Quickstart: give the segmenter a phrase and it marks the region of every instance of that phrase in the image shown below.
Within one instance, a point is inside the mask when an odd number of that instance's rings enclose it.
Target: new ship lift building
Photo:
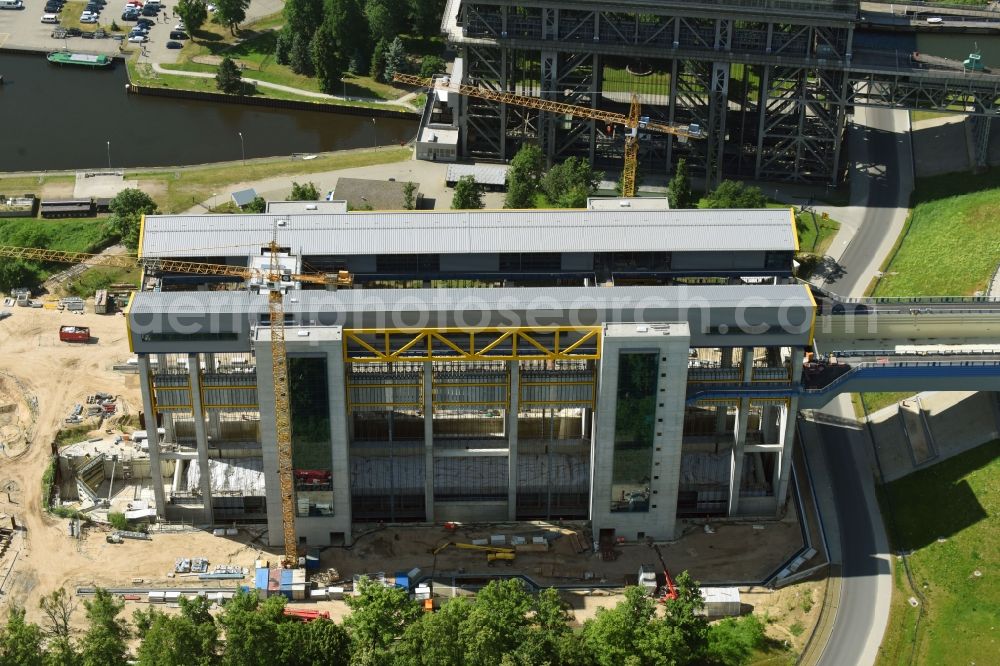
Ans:
[[[158,514],[207,523],[266,522],[272,546],[282,542],[268,299],[253,280],[157,272],[155,259],[166,258],[249,266],[271,261],[268,244],[276,238],[282,266],[292,273],[351,272],[351,289],[292,283],[284,297],[298,538],[307,545],[350,544],[356,525],[377,522],[590,520],[595,537],[673,539],[678,519],[689,516],[775,516],[782,511],[789,485],[797,393],[767,391],[799,382],[817,311],[809,289],[791,279],[797,232],[791,210],[643,210],[611,206],[599,210],[327,213],[146,216],[139,251],[147,269],[127,311],[130,344],[138,359],[145,415],[155,415],[162,436],[149,447]],[[716,382],[740,390],[711,391]]]

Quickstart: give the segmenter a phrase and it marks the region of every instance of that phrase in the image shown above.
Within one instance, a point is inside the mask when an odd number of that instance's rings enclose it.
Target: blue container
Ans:
[[[282,587],[287,584],[290,585],[293,581],[293,571],[290,569],[283,569],[280,573],[280,583]]]
[[[305,564],[306,570],[314,570],[319,568],[320,564],[320,549],[316,548],[311,548],[306,556]]]
[[[264,568],[259,568],[255,570],[255,588],[258,589],[266,590],[268,586],[268,569]]]
[[[409,580],[408,576],[408,572],[404,571],[400,571],[395,573],[394,577],[395,581],[395,586],[403,589],[408,591],[410,588]]]

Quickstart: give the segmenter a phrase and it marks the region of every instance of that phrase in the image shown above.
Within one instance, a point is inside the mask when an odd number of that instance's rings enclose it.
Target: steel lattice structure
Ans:
[[[647,168],[666,171],[682,156],[693,170],[714,182],[725,176],[837,184],[845,171],[840,151],[848,118],[855,106],[940,110],[990,117],[1000,114],[1000,75],[963,71],[886,52],[854,50],[854,34],[860,25],[857,0],[700,0],[696,2],[633,0],[601,2],[586,0],[450,0],[441,27],[464,58],[463,84],[616,112],[626,112],[631,92],[639,93],[644,112],[653,119],[673,124],[698,124],[707,134],[706,141],[681,143],[675,137],[650,135],[642,143],[642,159]],[[625,142],[598,121],[521,108],[486,99],[459,100],[460,156],[470,159],[508,161],[524,142],[539,142],[551,160],[576,155],[608,164],[622,160]],[[975,140],[985,147],[989,122],[978,122]]]

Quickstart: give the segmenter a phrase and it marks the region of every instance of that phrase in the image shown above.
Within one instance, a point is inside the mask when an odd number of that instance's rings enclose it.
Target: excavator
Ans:
[[[679,597],[676,585],[666,565],[660,549],[658,545],[654,543],[648,544],[655,550],[665,578],[665,585],[658,590],[659,603],[665,603],[669,600],[675,600]]]
[[[480,545],[449,541],[442,544],[431,551],[431,554],[436,555],[450,547],[466,550],[473,550],[487,553],[487,562],[491,564],[498,561],[512,562],[516,557],[516,551],[512,548]]]

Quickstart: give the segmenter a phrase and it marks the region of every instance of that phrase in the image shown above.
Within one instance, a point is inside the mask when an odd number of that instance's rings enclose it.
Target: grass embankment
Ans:
[[[915,185],[910,216],[895,248],[882,268],[884,276],[869,292],[876,296],[971,295],[984,289],[1000,262],[1000,237],[996,221],[1000,215],[1000,172],[995,170],[981,174],[956,173],[918,180]]]
[[[321,155],[312,160],[292,160],[287,157],[248,160],[246,165],[229,163],[125,172],[125,178],[139,180],[139,189],[147,189],[162,213],[180,212],[210,198],[213,192],[221,192],[229,185],[281,176],[304,176],[315,173],[403,161],[411,158],[412,150],[392,147],[375,150],[346,151]],[[0,193],[37,193],[45,183],[71,182],[75,179],[73,175],[41,176],[17,176],[7,177],[0,175]],[[52,229],[58,229],[61,236],[69,223],[103,224],[103,219],[88,218],[81,220],[19,220],[23,224],[34,227],[52,225]],[[0,235],[12,226],[8,220],[0,228]],[[61,247],[57,249],[85,251],[82,247]]]
[[[244,67],[243,77],[313,92],[321,92],[317,78],[294,73],[288,66],[275,63],[274,56],[277,36],[284,20],[280,12],[244,25],[238,32],[238,43],[226,27],[208,21],[188,39],[180,52],[178,62],[162,64],[163,69],[180,72],[216,73],[218,61],[227,56]],[[213,79],[157,73],[148,68],[129,66],[134,81],[143,85],[209,92],[218,92]],[[383,100],[397,99],[409,91],[382,83],[365,76],[345,75],[343,82],[335,93],[349,97]],[[271,98],[377,108],[384,108],[376,104],[321,99],[259,86],[254,94]],[[442,48],[441,40],[437,38],[438,51]]]
[[[1000,520],[1000,440],[996,440],[885,486],[881,499],[894,550],[909,552],[908,562],[912,580],[920,594],[912,589],[901,562],[897,560],[896,591],[878,662],[884,666],[915,663],[936,664],[994,664],[1000,651],[1000,634],[996,631],[1000,612],[1000,588],[995,579],[1000,566]],[[909,604],[910,597],[922,597],[916,609]]]
[[[852,402],[856,416],[859,420],[863,418],[868,414],[873,413],[886,407],[893,405],[914,395],[912,392],[874,392],[861,394],[855,393],[851,394]],[[860,403],[863,397],[864,404]]]

